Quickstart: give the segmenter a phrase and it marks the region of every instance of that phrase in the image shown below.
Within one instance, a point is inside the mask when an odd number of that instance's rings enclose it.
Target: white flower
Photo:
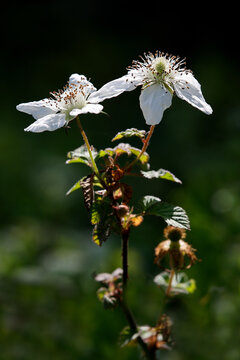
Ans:
[[[180,58],[160,52],[156,52],[155,56],[151,53],[146,54],[142,61],[134,61],[132,67],[130,67],[127,74],[120,78],[109,82],[93,94],[92,101],[98,102],[118,95],[125,91],[129,91],[134,90],[137,86],[141,86],[142,90],[140,96],[140,105],[147,124],[150,125],[156,125],[161,121],[164,110],[171,106],[172,98],[173,94],[186,101],[195,107],[207,114],[211,114],[212,110],[211,106],[207,104],[202,94],[200,85],[193,75],[191,71],[186,69],[184,60],[180,60]]]
[[[101,112],[104,107],[97,102],[91,103],[91,94],[95,92],[96,90],[92,83],[87,80],[85,76],[77,74],[72,74],[69,79],[68,84],[63,88],[65,89],[50,93],[53,97],[43,99],[43,100],[24,103],[17,105],[17,110],[30,114],[37,120],[24,130],[34,132],[53,131],[59,128],[67,125],[69,121],[73,120],[77,115],[87,113],[94,113],[96,114]]]

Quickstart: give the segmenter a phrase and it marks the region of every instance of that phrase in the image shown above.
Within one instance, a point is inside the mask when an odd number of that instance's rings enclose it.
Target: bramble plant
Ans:
[[[189,219],[183,208],[163,201],[158,197],[147,194],[135,204],[132,202],[133,189],[126,181],[128,175],[150,179],[166,180],[182,184],[180,180],[168,170],[162,169],[152,170],[150,166],[150,158],[147,150],[156,125],[160,123],[165,109],[171,106],[173,94],[207,114],[211,114],[212,110],[203,97],[200,85],[191,72],[185,68],[185,62],[178,57],[159,52],[145,54],[140,61],[134,61],[127,74],[106,84],[98,90],[83,75],[73,74],[65,87],[57,92],[52,92],[50,98],[21,104],[17,106],[18,110],[32,115],[37,120],[24,130],[34,132],[53,131],[61,127],[68,128],[71,121],[76,120],[84,142],[80,147],[67,153],[67,164],[78,163],[89,168],[89,174],[80,179],[67,191],[68,195],[81,188],[83,193],[84,203],[89,215],[92,231],[93,242],[100,247],[114,232],[121,237],[122,268],[118,268],[111,273],[101,273],[94,276],[101,285],[96,295],[106,309],[121,308],[128,324],[120,333],[120,342],[122,346],[137,344],[140,348],[144,357],[148,359],[156,359],[160,350],[169,350],[172,345],[171,331],[172,321],[167,314],[162,313],[154,326],[140,325],[135,319],[129,307],[127,298],[128,270],[128,246],[131,227],[140,227],[147,216],[155,216],[163,218],[166,223],[164,234],[165,239],[155,248],[154,263],[162,270],[154,279],[154,283],[162,290],[165,297],[169,299],[180,294],[191,294],[196,288],[194,279],[189,279],[184,271],[198,261],[195,251],[185,240],[187,231],[191,229]],[[120,131],[113,137],[112,142],[120,141],[116,146],[98,150],[91,146],[80,120],[85,113],[99,114],[104,109],[100,102],[117,96],[126,91],[133,91],[137,86],[141,86],[140,105],[146,124],[150,126],[148,131],[132,128]],[[123,140],[134,137],[139,139],[140,147],[136,148]]]

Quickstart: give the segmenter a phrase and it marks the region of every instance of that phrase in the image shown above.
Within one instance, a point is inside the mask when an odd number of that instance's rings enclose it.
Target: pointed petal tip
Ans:
[[[211,106],[209,105],[208,104],[208,109],[206,113],[207,115],[211,115],[213,112],[213,110]]]

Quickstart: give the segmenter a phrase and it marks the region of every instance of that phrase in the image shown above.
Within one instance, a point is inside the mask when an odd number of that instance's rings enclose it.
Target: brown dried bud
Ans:
[[[164,230],[164,232],[163,233],[165,238],[170,240],[174,242],[175,241],[179,241],[180,239],[182,240],[186,238],[186,231],[185,229],[172,226],[167,226]]]
[[[155,258],[154,263],[160,266],[163,258],[167,255],[169,255],[169,263],[171,268],[175,270],[180,270],[185,268],[188,269],[198,260],[195,254],[196,249],[191,248],[193,247],[183,240],[186,236],[186,232],[185,229],[173,227],[174,226],[169,226],[164,229],[164,235],[167,239],[167,240],[160,242],[158,246],[155,249]],[[188,265],[186,265],[184,260],[186,255],[190,261]]]

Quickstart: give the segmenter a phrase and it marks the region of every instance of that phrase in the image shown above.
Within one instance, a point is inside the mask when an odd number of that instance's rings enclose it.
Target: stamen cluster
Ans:
[[[156,51],[156,53],[154,54],[150,52],[144,54],[144,57],[140,56],[142,61],[133,61],[132,66],[128,68],[132,77],[136,76],[136,72],[142,75],[143,88],[155,84],[161,84],[167,86],[168,90],[174,91],[172,84],[171,84],[174,79],[176,72],[181,73],[181,72],[190,73],[191,71],[186,69],[185,64],[186,66],[185,58],[181,59],[180,57],[169,54],[164,52]]]
[[[45,101],[51,106],[56,106],[59,111],[65,112],[69,112],[73,109],[77,107],[79,109],[83,108],[86,104],[86,100],[90,93],[96,90],[94,86],[90,86],[90,82],[85,84],[84,83],[85,78],[83,76],[82,80],[83,82],[79,81],[74,82],[69,82],[61,89],[57,91],[50,92],[50,94],[53,97]],[[53,104],[54,101],[54,105]]]

